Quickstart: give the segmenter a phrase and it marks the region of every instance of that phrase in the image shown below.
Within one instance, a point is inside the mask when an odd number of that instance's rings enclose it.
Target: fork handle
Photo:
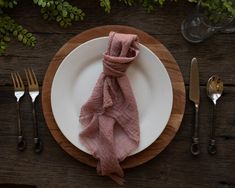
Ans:
[[[209,141],[208,150],[209,154],[214,155],[215,155],[217,151],[216,146],[216,140],[215,139],[211,139],[210,137]]]
[[[19,151],[23,151],[26,147],[26,142],[23,136],[23,135],[19,136],[18,137],[18,142],[17,147]]]
[[[41,153],[43,149],[43,143],[41,139],[37,137],[35,137],[34,140],[34,149],[35,153]]]
[[[39,137],[38,130],[38,126],[36,113],[35,106],[35,102],[36,101],[32,102],[32,112],[33,116],[34,132],[34,149],[35,153],[41,153],[43,149],[43,144],[40,138]]]
[[[22,136],[21,120],[21,119],[20,116],[21,118],[20,113],[20,103],[21,102],[17,101],[17,120],[18,132],[18,136]]]
[[[26,146],[26,142],[24,138],[23,133],[21,126],[20,110],[20,104],[18,100],[17,102],[17,118],[18,134],[18,140],[17,147],[19,151],[21,151],[25,150]]]
[[[34,138],[38,138],[38,125],[37,120],[35,107],[35,103],[33,101],[32,104],[32,112],[33,118],[34,132]]]

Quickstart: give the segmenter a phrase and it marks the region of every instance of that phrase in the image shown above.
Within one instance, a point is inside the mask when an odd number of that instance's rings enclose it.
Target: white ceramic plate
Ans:
[[[75,48],[61,63],[54,77],[51,90],[51,102],[53,115],[59,128],[63,134],[74,146],[87,153],[90,152],[79,142],[79,133],[83,128],[79,121],[79,116],[81,107],[87,100],[90,95],[95,84],[102,70],[102,66],[103,52],[105,52],[108,44],[108,37],[101,37],[89,41]],[[173,97],[171,81],[165,68],[157,56],[153,52],[143,45],[141,43],[140,48],[140,53],[135,62],[131,64],[127,71],[127,75],[130,81],[137,103],[139,113],[140,127],[140,143],[138,147],[131,155],[135,154],[143,150],[153,143],[160,135],[166,126],[172,110]]]

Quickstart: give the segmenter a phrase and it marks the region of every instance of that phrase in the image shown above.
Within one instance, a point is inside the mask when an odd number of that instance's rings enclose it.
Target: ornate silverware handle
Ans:
[[[213,105],[212,119],[211,130],[210,135],[208,148],[208,152],[213,155],[216,154],[217,150],[216,145],[215,134],[215,130],[216,114],[216,104]]]
[[[17,147],[19,151],[23,151],[26,147],[26,142],[24,138],[21,126],[20,110],[20,104],[18,100],[17,102],[17,118],[18,134],[18,140]]]
[[[39,138],[38,129],[38,125],[36,115],[35,105],[36,99],[39,94],[39,87],[37,79],[35,74],[33,70],[34,69],[29,68],[24,70],[26,71],[25,72],[28,84],[29,92],[29,94],[32,100],[32,114],[33,118],[34,134],[34,149],[35,153],[39,153],[42,152],[43,148],[43,145],[41,139]]]
[[[199,141],[199,130],[198,121],[198,117],[199,105],[197,104],[195,104],[195,119],[194,130],[192,139],[191,152],[194,155],[198,155],[200,154]]]
[[[42,152],[43,148],[43,144],[41,139],[39,138],[38,129],[37,117],[35,107],[35,101],[32,101],[32,113],[33,117],[34,131],[34,150],[37,154],[38,153]]]
[[[18,137],[18,139],[17,146],[18,150],[23,151],[26,147],[26,141],[24,140],[23,133],[21,126],[20,106],[20,100],[23,96],[25,92],[24,84],[19,73],[17,72],[12,72],[11,75],[12,80],[14,87],[14,94],[16,98],[17,118]]]

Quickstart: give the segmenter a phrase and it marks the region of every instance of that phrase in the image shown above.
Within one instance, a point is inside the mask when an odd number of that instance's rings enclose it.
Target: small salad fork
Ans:
[[[29,69],[25,69],[25,72],[28,84],[29,92],[29,94],[32,100],[32,112],[33,116],[34,132],[34,150],[36,153],[40,153],[42,151],[43,147],[43,145],[41,139],[39,137],[38,131],[38,127],[36,115],[35,106],[35,101],[37,97],[39,94],[39,87],[38,82],[36,76],[34,72],[31,68],[27,68]]]
[[[21,126],[20,108],[20,100],[23,95],[24,95],[25,91],[24,85],[22,80],[18,72],[13,72],[15,73],[11,73],[11,77],[13,82],[14,88],[14,94],[17,100],[17,117],[18,135],[18,142],[17,146],[19,151],[23,151],[26,147],[26,142],[24,138],[23,133]]]

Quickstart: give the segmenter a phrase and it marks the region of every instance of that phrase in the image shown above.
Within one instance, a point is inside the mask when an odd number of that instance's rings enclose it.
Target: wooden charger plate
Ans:
[[[132,27],[116,25],[108,25],[94,28],[87,30],[79,34],[67,42],[63,46],[56,54],[52,60],[46,72],[43,84],[42,93],[42,103],[44,116],[48,127],[52,135],[59,145],[69,154],[76,159],[90,166],[95,167],[98,161],[90,155],[85,153],[70,143],[67,139],[62,133],[58,127],[53,116],[51,105],[51,88],[54,76],[59,66],[63,60],[73,49],[77,47],[81,44],[89,40],[100,37],[108,36],[110,31],[114,31],[124,33],[137,34],[140,40],[140,42],[153,51],[158,57],[164,65],[170,77],[173,89],[173,105],[171,115],[165,129],[157,140],[147,148],[141,152],[126,158],[120,165],[124,168],[129,168],[137,166],[142,164],[150,160],[159,154],[171,141],[174,137],[180,126],[183,117],[185,106],[185,91],[184,82],[179,67],[176,62],[174,58],[164,45],[154,38],[146,33],[142,31]]]

